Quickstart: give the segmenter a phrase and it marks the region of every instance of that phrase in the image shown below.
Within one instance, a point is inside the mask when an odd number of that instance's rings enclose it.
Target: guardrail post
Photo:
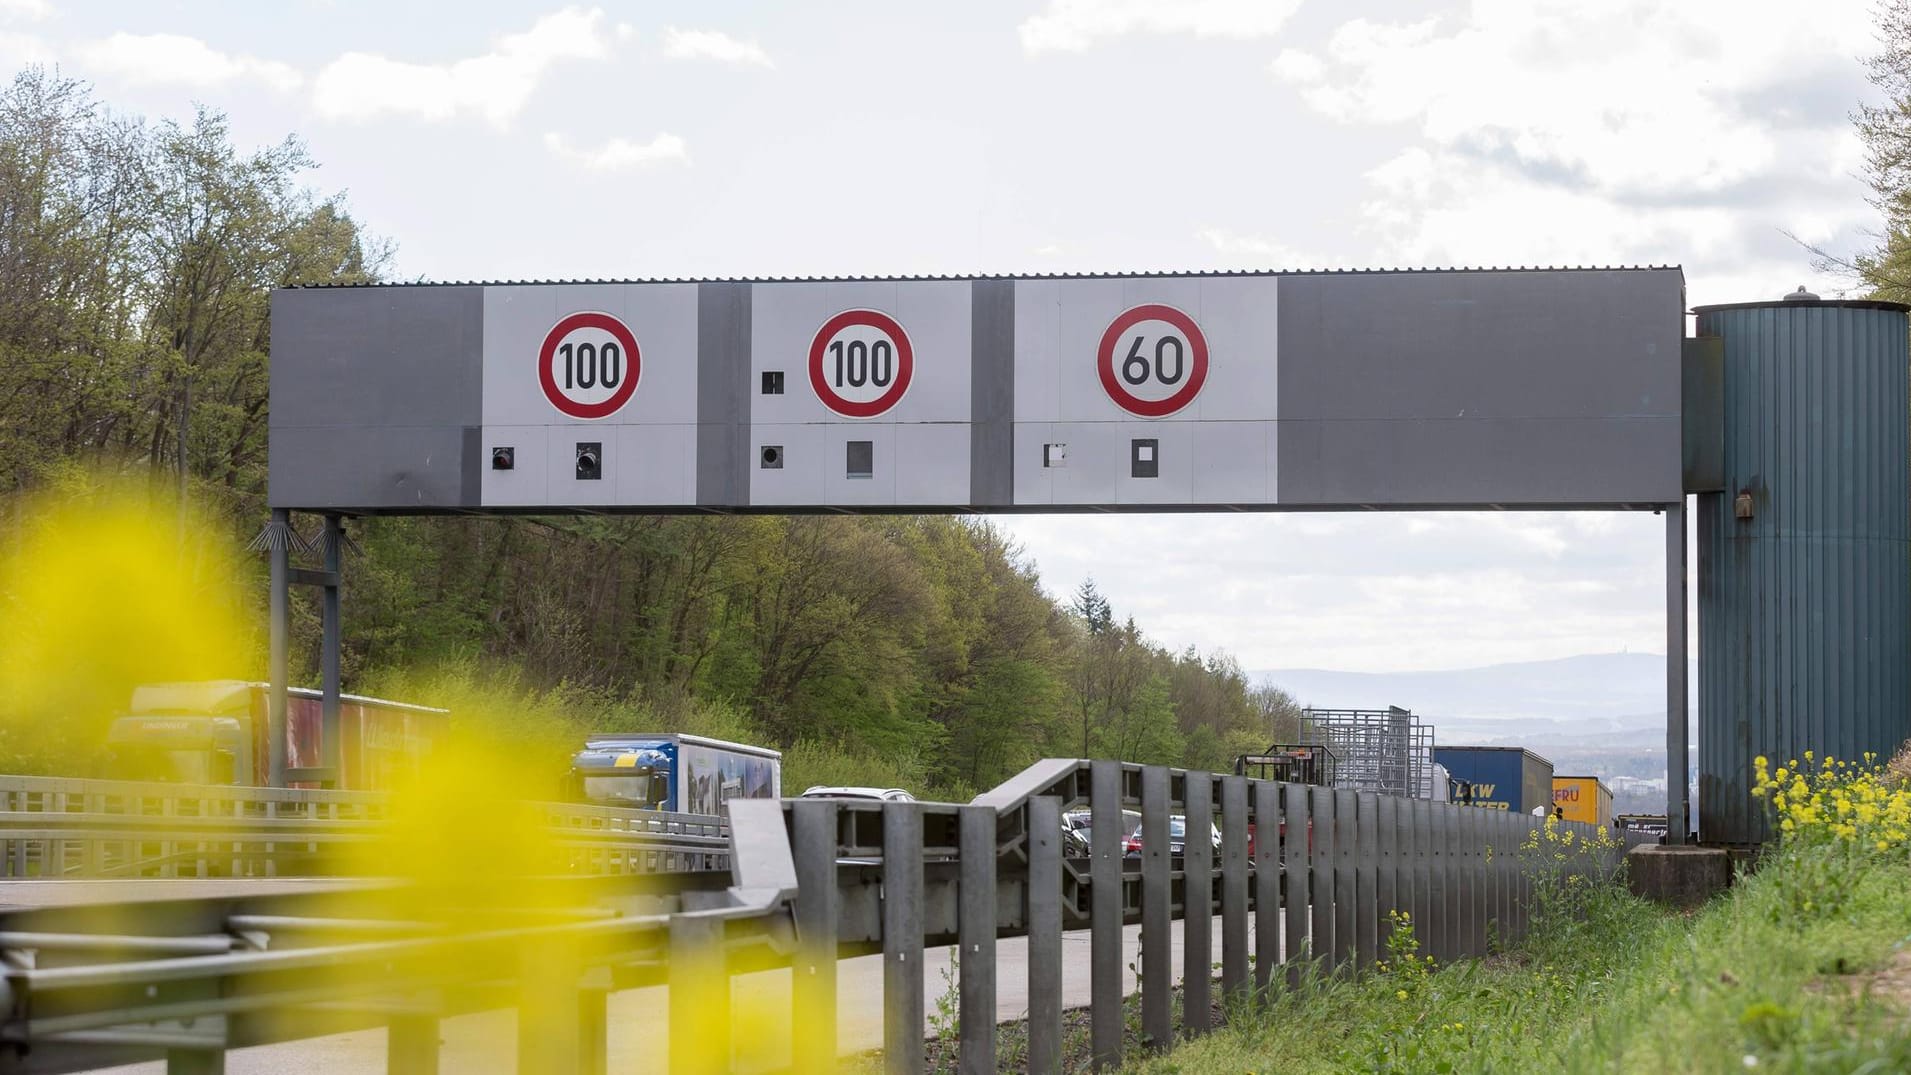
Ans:
[[[959,809],[959,859],[961,870],[958,894],[958,926],[961,961],[959,969],[959,1070],[967,1075],[995,1075],[996,1066],[996,856],[997,814],[991,806],[964,806]]]
[[[923,813],[919,803],[885,802],[883,808],[882,920],[884,967],[884,1069],[895,1075],[913,1075],[925,1067],[924,1029],[925,1025],[923,951]]]
[[[1285,834],[1280,841],[1282,879],[1280,896],[1284,912],[1283,948],[1290,987],[1300,985],[1303,961],[1313,961],[1317,951],[1309,937],[1311,931],[1313,888],[1318,882],[1312,868],[1310,790],[1306,785],[1281,784],[1282,818],[1277,830]]]
[[[1123,1043],[1122,981],[1123,916],[1122,911],[1122,846],[1125,835],[1121,818],[1122,766],[1118,761],[1098,760],[1090,762],[1091,842],[1090,890],[1091,926],[1091,1057],[1095,1068],[1120,1066]]]
[[[1471,956],[1471,902],[1472,898],[1471,861],[1467,849],[1472,833],[1472,823],[1481,807],[1460,807],[1455,812],[1454,825],[1448,836],[1451,869],[1453,875],[1454,955],[1456,959]]]
[[[166,1075],[224,1075],[226,1068],[224,1051],[220,1049],[202,1049],[176,1048],[166,1050]]]
[[[1028,1064],[1031,1075],[1059,1075],[1062,1068],[1063,1011],[1062,1006],[1062,890],[1061,799],[1051,796],[1039,796],[1028,800],[1029,836],[1029,865],[1027,899],[1029,1016],[1028,1031]]]
[[[1432,955],[1432,949],[1428,932],[1431,923],[1427,839],[1427,819],[1434,804],[1426,800],[1415,798],[1405,804],[1405,823],[1409,850],[1408,864],[1411,880],[1411,897],[1408,906],[1413,919],[1414,931],[1421,955]]]
[[[1382,909],[1379,890],[1379,877],[1382,868],[1379,859],[1379,794],[1374,792],[1357,792],[1355,796],[1355,831],[1354,861],[1356,873],[1356,965],[1363,970],[1370,968],[1376,959],[1379,925]]]
[[[1248,992],[1248,940],[1247,929],[1248,897],[1247,820],[1248,782],[1244,776],[1222,776],[1221,780],[1222,838],[1222,989],[1230,1004],[1238,1003]],[[1278,844],[1278,829],[1271,833],[1258,824],[1255,831],[1257,842],[1272,839]]]
[[[1517,820],[1509,815],[1497,825],[1493,843],[1496,884],[1496,895],[1494,917],[1498,939],[1502,945],[1509,943],[1516,933],[1515,924],[1517,896],[1515,890],[1516,873],[1512,867],[1516,864]]]
[[[838,806],[834,801],[798,799],[793,804],[793,854],[799,887],[793,910],[799,940],[792,964],[793,1069],[800,1075],[827,1075],[837,1070],[837,957],[838,935],[837,828]]]
[[[387,1071],[392,1075],[437,1075],[439,1070],[440,1048],[440,1028],[438,1019],[432,1016],[415,1014],[402,1014],[391,1017],[388,1023],[387,1038]]]
[[[1377,913],[1377,956],[1384,955],[1392,927],[1392,914],[1404,907],[1404,887],[1400,867],[1403,843],[1399,824],[1403,799],[1391,793],[1377,796],[1376,832],[1378,860]]]
[[[1253,785],[1254,812],[1257,836],[1255,852],[1255,982],[1257,994],[1264,999],[1271,993],[1275,982],[1274,973],[1280,961],[1280,893],[1281,885],[1279,800],[1282,784],[1257,780]],[[1274,839],[1260,838],[1263,832],[1274,834]]]
[[[1448,879],[1446,873],[1446,858],[1445,833],[1453,808],[1447,804],[1428,804],[1424,820],[1426,829],[1424,846],[1428,887],[1427,912],[1424,923],[1427,932],[1428,952],[1442,964],[1452,959],[1449,944],[1450,932],[1448,921]]]
[[[698,1075],[731,1070],[730,987],[724,941],[725,922],[718,917],[679,913],[670,917],[668,944],[669,1035],[666,1043],[669,1069],[674,1075]]]
[[[1165,766],[1149,765],[1141,769],[1142,849],[1141,1009],[1143,1034],[1150,1048],[1160,1050],[1171,1046],[1173,1038],[1172,1016],[1171,909],[1170,789],[1169,772]],[[1184,841],[1191,836],[1191,830],[1184,829]]]
[[[523,1075],[570,1075],[580,1070],[580,1048],[579,981],[582,970],[571,942],[556,941],[536,948],[525,948],[520,957],[521,994],[518,1011],[517,1038],[518,1071]],[[676,1005],[672,1003],[672,1022],[676,1019]],[[673,943],[672,960],[674,966],[676,954]]]
[[[595,977],[601,977],[601,981],[594,980],[578,990],[579,1060],[579,1075],[608,1075],[608,1001],[610,977],[607,971],[599,971]]]
[[[1334,861],[1335,883],[1334,968],[1338,974],[1352,968],[1358,947],[1359,890],[1356,878],[1358,846],[1358,805],[1357,792],[1351,788],[1333,790],[1334,803],[1335,852]]]
[[[1184,776],[1183,934],[1184,954],[1182,1024],[1185,1033],[1191,1037],[1208,1031],[1211,1021],[1213,962],[1212,942],[1213,898],[1212,860],[1213,854],[1213,776],[1206,771],[1192,771]]]
[[[1312,895],[1310,910],[1311,954],[1321,973],[1331,972],[1338,947],[1336,943],[1337,924],[1335,911],[1338,879],[1334,868],[1338,837],[1335,824],[1337,801],[1333,788],[1313,786],[1310,791],[1310,820]]]

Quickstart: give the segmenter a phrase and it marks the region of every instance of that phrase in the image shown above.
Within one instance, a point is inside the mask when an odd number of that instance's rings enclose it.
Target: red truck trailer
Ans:
[[[109,778],[192,783],[264,786],[269,768],[266,683],[235,680],[147,685],[135,688],[127,713],[113,720],[109,733]],[[448,731],[448,710],[347,694],[339,697],[339,788],[359,790],[383,790],[414,771]],[[316,768],[323,764],[321,692],[308,688],[290,688],[287,693],[286,768]]]

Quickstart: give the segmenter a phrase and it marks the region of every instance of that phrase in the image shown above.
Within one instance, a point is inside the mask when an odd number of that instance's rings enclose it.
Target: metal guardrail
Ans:
[[[1208,1031],[1213,990],[1243,998],[1281,988],[1310,962],[1329,974],[1369,967],[1384,947],[1389,910],[1410,911],[1424,951],[1443,961],[1486,953],[1490,938],[1515,939],[1529,924],[1533,875],[1517,849],[1542,823],[1539,818],[1354,792],[1102,761],[1046,760],[970,804],[733,800],[729,886],[710,873],[575,879],[571,911],[514,921],[508,908],[490,908],[479,920],[389,921],[387,892],[186,901],[166,907],[0,911],[5,990],[0,1071],[72,1071],[89,1064],[165,1054],[172,1072],[222,1071],[224,1049],[384,1024],[391,1071],[437,1072],[437,1020],[469,1010],[517,1006],[520,1072],[604,1072],[607,991],[662,982],[670,988],[669,1066],[676,1071],[720,1071],[730,1067],[729,976],[770,966],[792,966],[793,1069],[810,1073],[836,1069],[836,960],[848,954],[884,953],[884,1066],[914,1072],[925,1066],[923,949],[958,943],[961,1070],[996,1070],[996,938],[1028,936],[1028,1068],[1056,1072],[1061,1065],[1063,931],[1090,930],[1091,1044],[1096,1064],[1119,1064],[1123,1046],[1123,923],[1141,922],[1140,1021],[1149,1048]],[[1080,803],[1091,811],[1093,836],[1086,857],[1070,857],[1063,842],[1062,814]],[[1169,818],[1176,814],[1220,828],[1220,848],[1200,838],[1169,854]],[[1169,937],[1172,918],[1184,919],[1184,999],[1175,1024]],[[1125,807],[1142,814],[1142,855],[1124,860],[1120,819]],[[1222,960],[1214,981],[1210,922],[1221,917]],[[145,930],[132,938],[102,931],[101,922]],[[1616,851],[1580,868],[1610,871]],[[482,895],[447,891],[447,905]]]
[[[15,776],[0,776],[0,878],[192,878],[330,875],[342,868],[339,847],[378,840],[389,817],[390,799],[383,793]],[[671,815],[569,803],[537,804],[570,873],[593,875],[726,869],[728,849],[721,818],[694,815]]]

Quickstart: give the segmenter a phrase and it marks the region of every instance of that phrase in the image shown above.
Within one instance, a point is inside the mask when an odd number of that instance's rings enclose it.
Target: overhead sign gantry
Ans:
[[[326,585],[323,670],[327,698],[337,696],[340,517],[351,514],[657,512],[1651,509],[1667,512],[1668,746],[1672,771],[1685,772],[1684,460],[1707,455],[1683,442],[1695,426],[1682,420],[1683,275],[1678,268],[1628,268],[380,285],[281,289],[273,294],[269,500],[272,506],[274,683],[284,683],[287,581]],[[288,565],[290,511],[324,513],[325,572],[294,573]],[[1673,789],[1674,837],[1682,837],[1684,782]]]
[[[287,289],[274,293],[270,501],[276,508],[348,512],[1289,509],[1654,507],[1679,499],[1683,277],[1677,269],[1621,269],[369,286]]]

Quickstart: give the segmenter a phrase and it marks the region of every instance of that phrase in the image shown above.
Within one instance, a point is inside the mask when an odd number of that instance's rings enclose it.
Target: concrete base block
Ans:
[[[1631,849],[1627,855],[1630,890],[1639,897],[1675,907],[1688,909],[1697,907],[1728,887],[1731,877],[1730,857],[1726,849],[1718,847],[1682,846],[1640,846]]]

